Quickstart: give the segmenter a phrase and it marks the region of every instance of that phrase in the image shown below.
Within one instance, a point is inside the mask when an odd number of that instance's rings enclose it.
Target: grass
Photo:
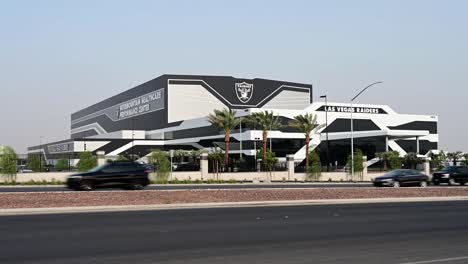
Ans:
[[[18,182],[14,181],[4,182],[0,182],[0,186],[8,186],[27,185],[64,185],[64,182],[59,181],[54,179],[50,180],[52,181],[48,181],[44,180],[40,181],[30,180],[26,182]]]

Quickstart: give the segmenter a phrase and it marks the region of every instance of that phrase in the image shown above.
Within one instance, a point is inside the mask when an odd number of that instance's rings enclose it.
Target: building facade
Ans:
[[[71,128],[70,139],[28,148],[29,153],[42,153],[46,160],[54,160],[59,158],[74,157],[85,150],[94,152],[103,151],[110,157],[121,155],[136,155],[142,158],[155,149],[184,149],[209,150],[214,146],[224,147],[224,136],[221,131],[210,125],[206,117],[216,109],[228,108],[235,109],[239,118],[245,117],[254,112],[267,110],[272,111],[279,117],[283,126],[278,129],[268,132],[269,144],[278,157],[283,158],[288,154],[293,154],[296,161],[300,162],[305,158],[304,135],[287,125],[296,115],[307,113],[316,114],[318,123],[327,125],[312,135],[311,149],[319,149],[323,160],[335,165],[345,163],[350,151],[351,124],[350,119],[353,111],[354,142],[356,149],[361,149],[371,161],[376,153],[388,150],[397,150],[402,156],[408,152],[416,152],[424,156],[429,150],[438,149],[437,116],[431,115],[415,115],[399,114],[387,105],[352,105],[336,103],[313,102],[313,92],[312,85],[308,84],[261,79],[242,79],[225,76],[163,75],[152,80],[93,105],[71,114]],[[232,131],[230,153],[253,160],[263,132],[244,124]],[[324,156],[328,146],[330,157]]]

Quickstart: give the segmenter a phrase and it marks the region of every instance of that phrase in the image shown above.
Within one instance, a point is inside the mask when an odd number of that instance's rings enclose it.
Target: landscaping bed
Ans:
[[[262,201],[304,200],[315,199],[336,199],[381,198],[427,197],[468,196],[468,187],[438,188],[384,188],[362,187],[360,188],[327,188],[305,189],[258,189],[208,190],[155,190],[133,191],[110,191],[72,192],[40,192],[0,193],[0,208],[35,208],[60,207],[128,205],[178,204],[183,203],[235,202]]]

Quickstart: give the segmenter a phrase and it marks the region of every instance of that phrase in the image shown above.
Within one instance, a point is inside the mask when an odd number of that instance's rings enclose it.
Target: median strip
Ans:
[[[361,187],[359,188],[315,188],[293,189],[289,188],[279,189],[213,189],[169,190],[123,191],[64,192],[38,192],[0,193],[0,209],[38,208],[81,207],[126,206],[156,206],[176,204],[185,204],[190,205],[197,204],[261,202],[318,200],[322,201],[329,200],[371,199],[394,198],[398,199],[419,198],[468,197],[468,188],[464,187],[452,188],[383,188]]]

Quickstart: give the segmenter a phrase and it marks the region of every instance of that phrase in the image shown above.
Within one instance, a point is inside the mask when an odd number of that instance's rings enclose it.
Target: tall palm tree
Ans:
[[[461,151],[457,151],[455,152],[451,152],[447,153],[447,158],[452,161],[454,166],[456,166],[458,161],[462,156],[462,152]]]
[[[228,108],[224,108],[223,110],[214,110],[214,112],[208,115],[208,121],[214,126],[224,131],[225,152],[224,155],[225,166],[229,165],[228,164],[229,154],[230,132],[232,130],[239,124],[239,120],[235,118],[236,111]]]
[[[295,128],[300,131],[300,132],[305,134],[305,138],[306,158],[306,172],[308,172],[309,162],[309,152],[310,134],[314,131],[318,130],[324,126],[323,124],[321,125],[317,124],[317,116],[313,114],[309,113],[307,113],[303,115],[298,115],[294,117],[294,119],[289,122],[290,126]]]
[[[277,129],[282,126],[281,125],[278,116],[274,115],[273,111],[266,111],[262,112],[253,112],[247,119],[247,123],[249,123],[253,125],[262,129],[263,151],[263,158],[264,162],[266,160],[267,152],[267,144],[268,136],[267,131],[273,129]]]

